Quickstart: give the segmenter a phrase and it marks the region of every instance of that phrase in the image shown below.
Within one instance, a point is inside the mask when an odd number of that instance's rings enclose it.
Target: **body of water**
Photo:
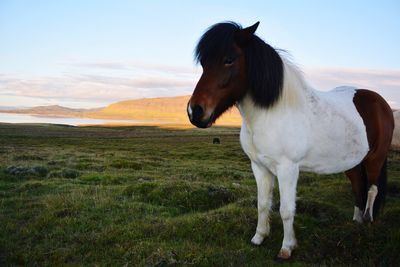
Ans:
[[[73,125],[73,126],[93,124],[132,124],[139,123],[142,121],[128,120],[113,120],[101,119],[79,118],[52,117],[36,116],[24,114],[0,113],[0,122],[7,123],[39,123],[58,124]]]

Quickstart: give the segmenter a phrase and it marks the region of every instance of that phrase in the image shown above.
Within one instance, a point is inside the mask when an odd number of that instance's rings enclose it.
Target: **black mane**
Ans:
[[[241,26],[233,22],[225,22],[216,24],[207,29],[207,30],[200,39],[196,47],[195,52],[195,59],[197,63],[216,63],[223,58],[227,50],[231,49],[234,42],[236,32],[242,29]]]
[[[228,50],[232,48],[234,42],[244,50],[246,59],[248,84],[251,97],[256,105],[267,108],[271,106],[278,100],[282,93],[283,81],[283,62],[277,51],[254,34],[250,38],[245,44],[241,44],[236,40],[237,34],[242,28],[239,24],[232,22],[226,22],[213,25],[203,34],[198,43],[195,50],[195,60],[203,64],[215,64],[222,61],[222,59]]]

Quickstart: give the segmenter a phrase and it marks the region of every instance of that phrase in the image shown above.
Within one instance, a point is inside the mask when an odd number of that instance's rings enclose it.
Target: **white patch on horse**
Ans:
[[[362,223],[363,221],[362,215],[363,215],[361,210],[356,206],[354,206],[354,210],[353,221],[355,221],[359,223]]]
[[[192,113],[193,113],[190,103],[189,103],[187,107],[187,112],[189,116],[190,120],[192,120],[192,115],[193,117]]]
[[[316,100],[310,106],[311,114],[314,114],[310,118],[311,129],[309,138],[311,143],[316,145],[311,147],[306,156],[301,164],[301,169],[307,171],[311,171],[319,173],[336,173],[348,170],[360,163],[369,150],[369,146],[367,138],[366,129],[362,119],[357,110],[353,102],[353,98],[355,93],[355,88],[351,87],[338,87],[331,91],[327,92],[309,91]]]
[[[372,185],[369,190],[368,192],[368,196],[365,210],[364,215],[365,216],[368,210],[370,221],[372,222],[373,220],[373,208],[375,200],[376,197],[378,193],[378,189],[376,185]]]

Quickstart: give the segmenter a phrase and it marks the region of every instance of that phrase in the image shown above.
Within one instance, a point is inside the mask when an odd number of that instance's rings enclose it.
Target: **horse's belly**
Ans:
[[[327,174],[343,172],[352,168],[360,163],[366,155],[368,150],[367,150],[362,147],[355,147],[342,149],[332,148],[328,151],[313,153],[306,156],[300,163],[300,170],[312,172],[322,174]]]

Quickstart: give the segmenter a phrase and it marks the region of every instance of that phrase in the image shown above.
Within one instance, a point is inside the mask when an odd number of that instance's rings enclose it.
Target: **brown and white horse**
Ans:
[[[310,87],[304,80],[299,70],[282,53],[277,51],[254,34],[259,23],[247,28],[241,28],[237,23],[227,22],[214,25],[208,29],[200,39],[195,52],[196,60],[201,63],[203,73],[187,106],[187,110],[190,121],[199,128],[210,127],[221,114],[234,105],[238,107],[243,119],[240,135],[242,148],[251,160],[251,166],[256,180],[258,193],[258,222],[256,232],[251,242],[259,246],[270,231],[268,218],[271,206],[274,177],[277,177],[280,195],[280,214],[283,222],[284,234],[283,242],[278,257],[282,259],[289,259],[296,243],[293,225],[295,210],[296,188],[300,170],[309,171],[323,174],[345,172],[351,182],[355,198],[355,203],[353,220],[359,222],[368,221],[372,222],[384,200],[386,184],[386,160],[391,142],[394,125],[393,115],[389,106],[381,96],[372,91],[347,87],[339,87],[329,92],[319,92]]]

